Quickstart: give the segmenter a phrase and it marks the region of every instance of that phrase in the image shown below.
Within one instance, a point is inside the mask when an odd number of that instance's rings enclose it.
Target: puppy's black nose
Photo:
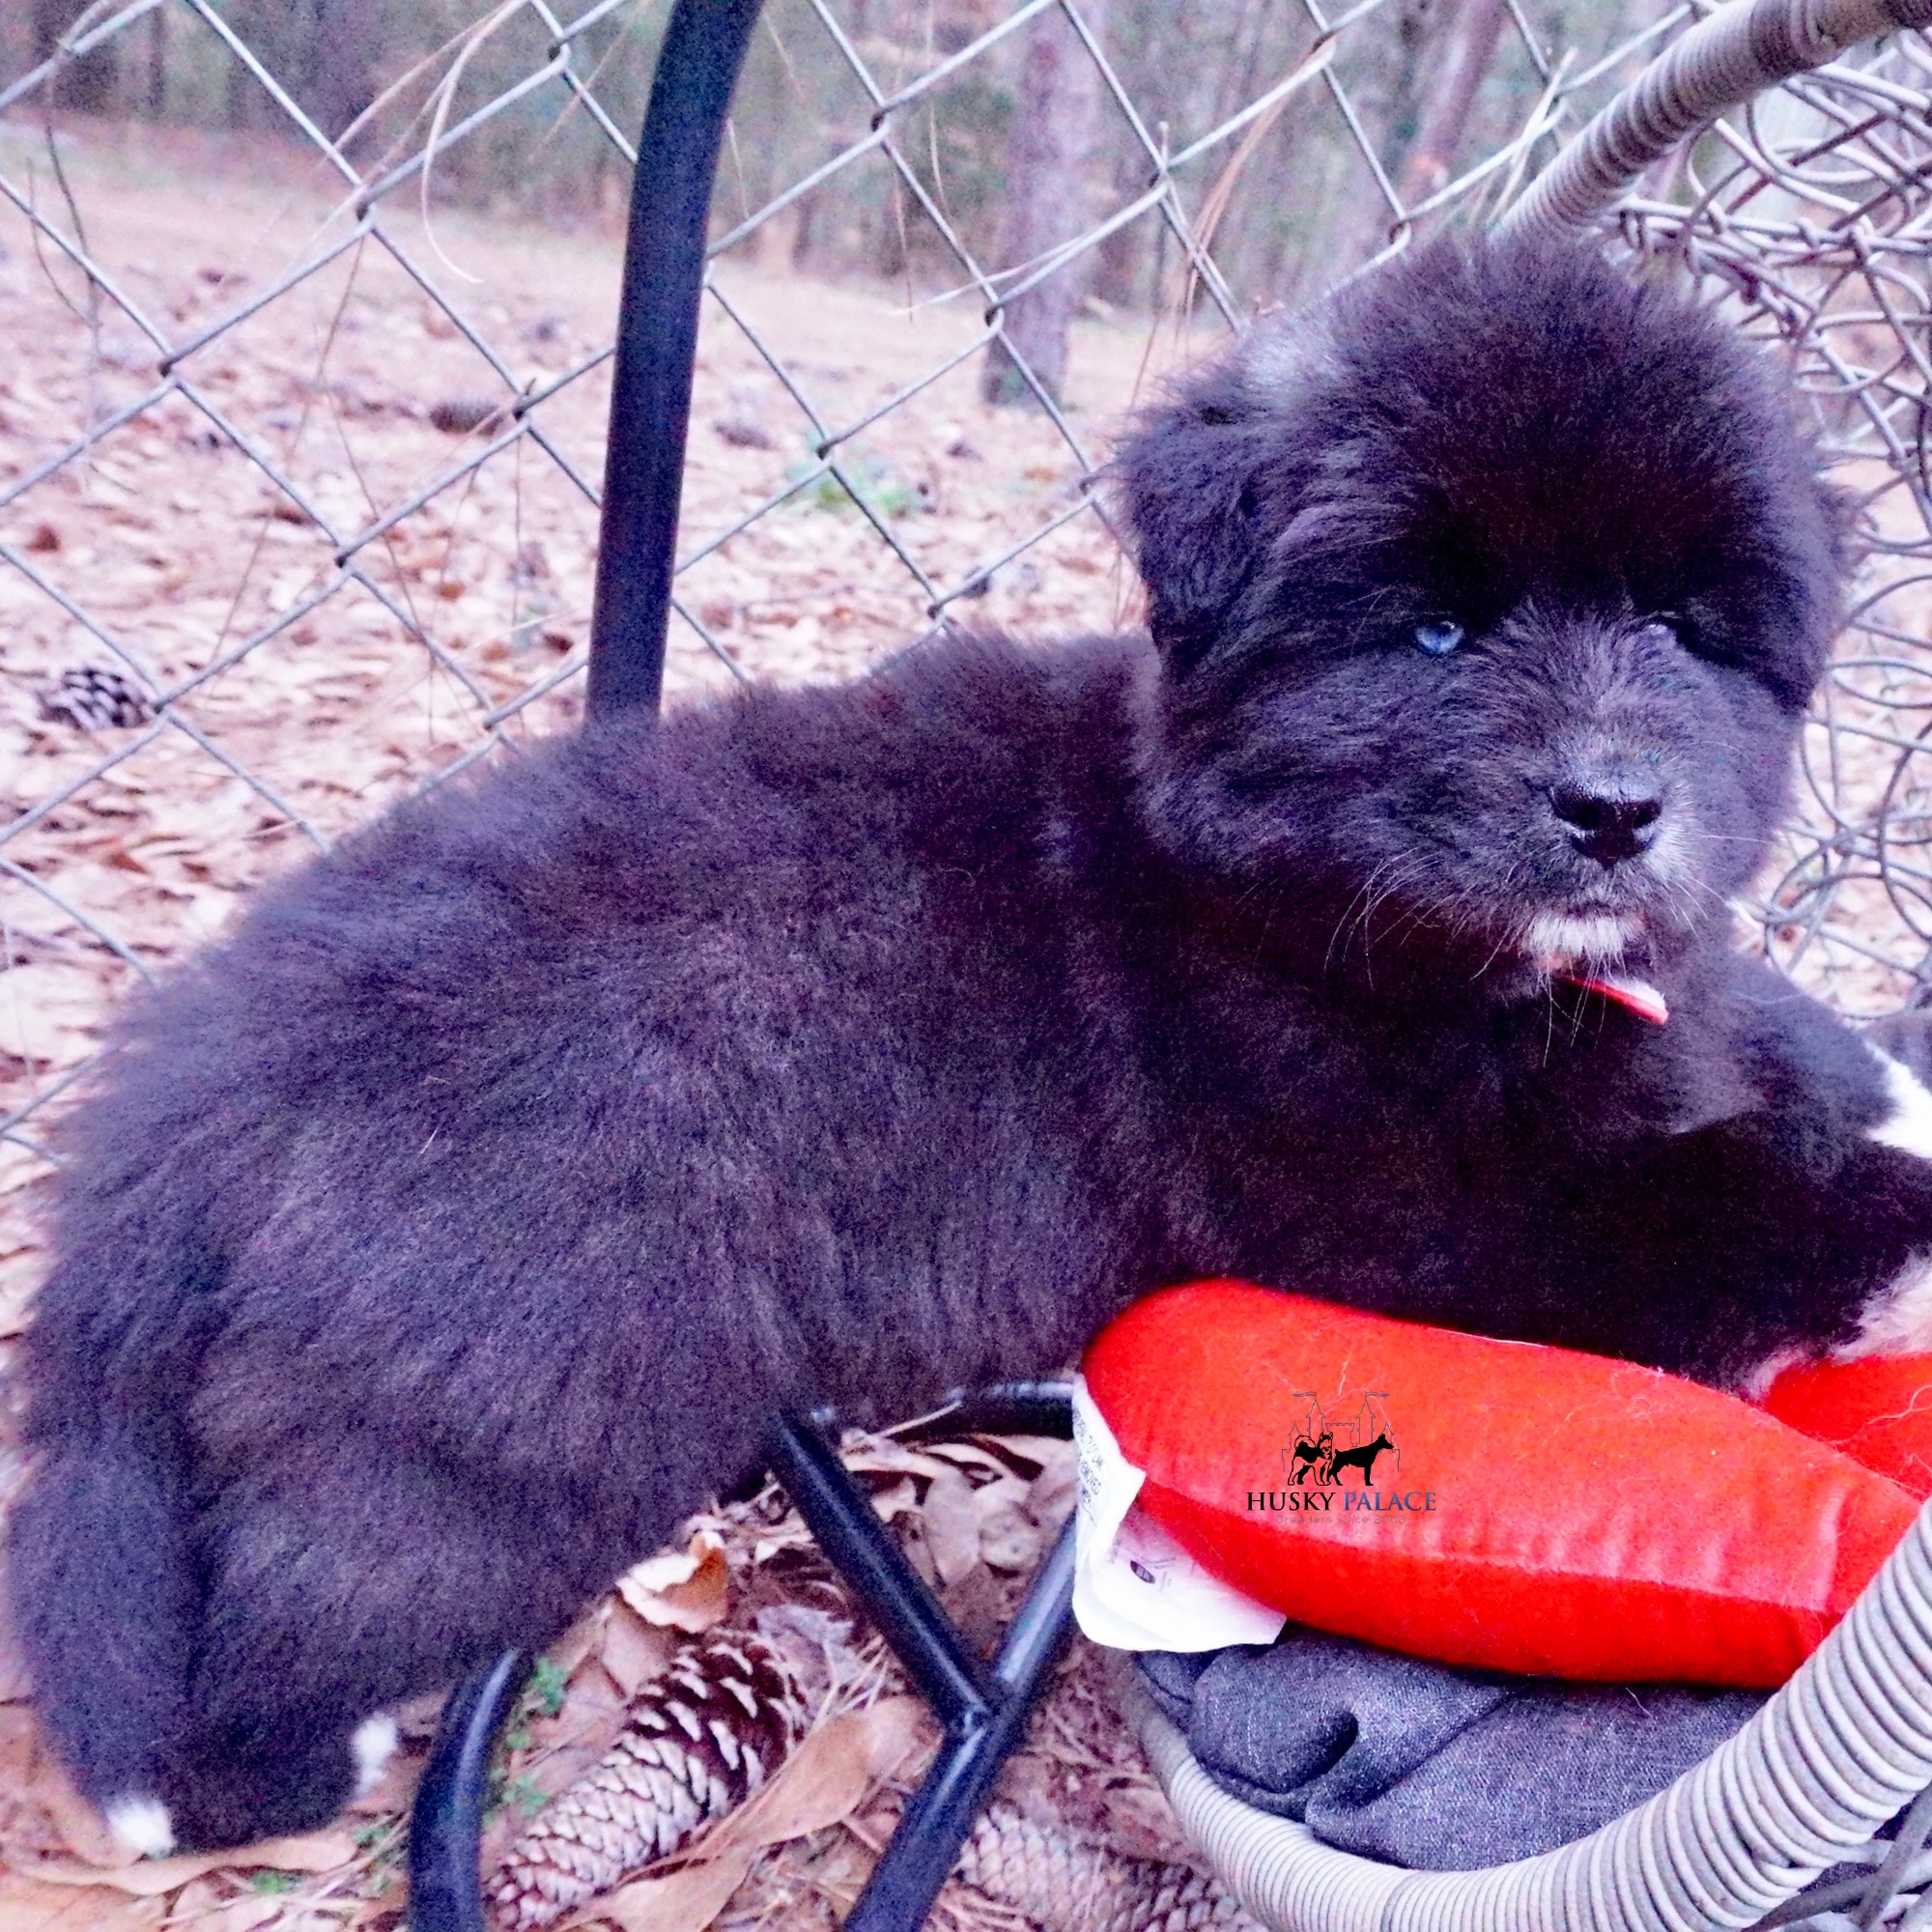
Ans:
[[[1639,856],[1651,844],[1662,808],[1661,797],[1653,793],[1637,793],[1624,788],[1566,786],[1554,788],[1550,797],[1557,815],[1572,828],[1572,836],[1584,854],[1606,867]]]

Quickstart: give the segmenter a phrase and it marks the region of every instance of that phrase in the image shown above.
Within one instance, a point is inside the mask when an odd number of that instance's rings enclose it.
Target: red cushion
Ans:
[[[1140,1505],[1208,1570],[1296,1621],[1452,1663],[1613,1682],[1665,1679],[1758,1687],[1780,1684],[1841,1616],[1914,1520],[1915,1502],[1900,1487],[1745,1402],[1630,1363],[1398,1321],[1234,1281],[1167,1290],[1139,1302],[1094,1342],[1084,1366],[1090,1391],[1129,1462],[1148,1472]],[[1318,1435],[1294,1460],[1319,1404],[1338,1450],[1361,1446],[1324,1481]]]
[[[1765,1398],[1765,1407],[1785,1424],[1838,1449],[1858,1463],[1894,1480],[1920,1501],[1932,1494],[1932,1354],[1870,1357],[1848,1363],[1813,1365],[1789,1370],[1777,1378]]]

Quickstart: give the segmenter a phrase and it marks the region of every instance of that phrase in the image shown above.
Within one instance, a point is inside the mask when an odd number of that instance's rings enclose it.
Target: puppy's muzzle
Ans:
[[[1643,855],[1655,838],[1663,810],[1661,792],[1608,781],[1559,785],[1549,794],[1553,810],[1568,827],[1571,839],[1583,854],[1607,868]]]

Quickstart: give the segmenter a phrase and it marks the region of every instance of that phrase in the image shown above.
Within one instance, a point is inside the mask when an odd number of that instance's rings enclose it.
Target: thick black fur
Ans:
[[[57,1251],[27,1353],[35,1481],[11,1531],[12,1596],[51,1733],[90,1796],[158,1795],[185,1841],[211,1845],[318,1824],[347,1796],[351,1727],[511,1646],[537,1647],[704,1496],[753,1465],[767,1416],[819,1399],[906,1413],[950,1384],[1057,1367],[1139,1293],[1219,1272],[1507,1336],[1558,1340],[1734,1384],[1781,1349],[1838,1346],[1932,1231],[1932,1164],[1865,1138],[1889,1110],[1878,1065],[1853,1034],[1731,947],[1725,902],[1759,864],[1839,604],[1839,522],[1775,381],[1716,325],[1570,256],[1434,249],[1358,288],[1312,323],[1267,326],[1140,427],[1118,467],[1151,597],[1152,634],[1032,650],[991,636],[933,646],[847,688],[758,693],[702,713],[592,728],[471,786],[401,810],[262,897],[239,934],[129,1017],[105,1083],[71,1124]],[[1662,1028],[1561,980],[1530,923],[1621,919],[1623,963],[1669,996]],[[1657,795],[1656,845],[1618,864],[1592,858],[1551,802],[1564,786]],[[1417,628],[1451,621],[1462,647],[1431,656]]]

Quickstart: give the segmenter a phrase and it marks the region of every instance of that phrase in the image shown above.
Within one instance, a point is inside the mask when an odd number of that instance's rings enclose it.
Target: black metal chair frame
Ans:
[[[711,195],[725,116],[762,0],[677,0],[668,23],[639,146],[628,224],[590,646],[588,708],[594,717],[659,704]],[[1047,1556],[991,1666],[974,1654],[894,1542],[826,1437],[827,1416],[776,1418],[769,1438],[770,1464],[828,1557],[945,1726],[942,1746],[846,1922],[847,1932],[917,1932],[1000,1768],[1023,1737],[1027,1717],[1069,1633],[1074,1548],[1070,1522]],[[528,1674],[529,1659],[509,1652],[452,1694],[420,1784],[411,1823],[409,1860],[412,1932],[484,1932],[479,1852],[492,1751]],[[1014,1383],[958,1400],[943,1418],[954,1428],[1068,1436],[1071,1394],[1064,1382]]]

